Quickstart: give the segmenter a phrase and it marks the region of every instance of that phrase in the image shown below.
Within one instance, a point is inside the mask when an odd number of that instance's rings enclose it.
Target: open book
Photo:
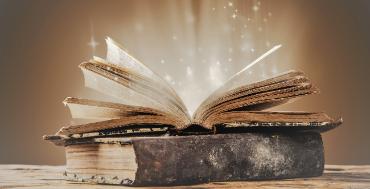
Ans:
[[[233,83],[242,82],[238,76],[248,69],[244,69],[226,82],[206,99],[202,102],[193,115],[189,114],[183,101],[170,85],[162,78],[129,54],[109,37],[107,41],[107,55],[106,59],[95,57],[91,60],[80,64],[84,77],[86,86],[111,97],[113,102],[106,102],[88,99],[73,98],[69,97],[63,102],[68,106],[74,119],[84,120],[83,124],[72,125],[61,128],[56,136],[70,136],[89,137],[105,134],[109,135],[133,133],[149,133],[173,131],[179,133],[191,132],[195,133],[203,131],[211,133],[219,130],[226,131],[233,128],[245,127],[249,128],[268,127],[295,127],[304,128],[319,127],[324,129],[337,126],[341,123],[341,119],[334,120],[321,112],[273,112],[264,110],[285,103],[294,98],[306,95],[318,93],[318,89],[312,85],[310,81],[301,71],[289,71],[268,79],[249,84],[243,84],[233,88]]]

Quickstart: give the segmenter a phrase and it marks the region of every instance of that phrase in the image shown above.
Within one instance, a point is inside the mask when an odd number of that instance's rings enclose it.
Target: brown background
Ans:
[[[71,120],[68,111],[60,102],[67,96],[94,96],[92,92],[83,88],[82,76],[77,66],[81,61],[90,59],[93,54],[104,57],[105,49],[104,40],[105,36],[111,36],[149,66],[162,75],[170,74],[177,90],[188,100],[205,94],[216,87],[221,81],[239,70],[249,62],[268,49],[268,43],[283,45],[271,63],[262,68],[267,70],[291,67],[305,71],[321,91],[320,95],[304,98],[292,104],[281,106],[279,110],[297,110],[324,111],[333,116],[343,116],[345,123],[339,128],[324,134],[327,164],[370,164],[369,112],[370,78],[370,1],[344,1],[340,0],[324,1],[259,1],[229,1],[234,4],[229,8],[228,1],[42,1],[0,1],[0,106],[0,163],[49,164],[64,164],[64,153],[62,149],[41,140],[43,134],[52,134]],[[90,40],[92,33],[99,44],[94,52],[87,44]],[[192,69],[192,80],[186,77],[187,65]],[[207,78],[208,68],[212,74],[219,73],[219,78]],[[221,67],[212,67],[215,60],[220,60]],[[238,9],[236,20],[232,18],[232,12]],[[241,50],[243,44],[247,45],[248,53]],[[259,11],[252,11],[255,5],[259,5]],[[233,58],[233,62],[228,62],[228,56]],[[244,32],[247,39],[240,39]],[[161,59],[166,59],[165,64],[160,63]],[[247,29],[243,29],[244,23],[248,24]],[[252,48],[256,49],[254,53],[248,51]],[[213,83],[208,87],[207,82]]]

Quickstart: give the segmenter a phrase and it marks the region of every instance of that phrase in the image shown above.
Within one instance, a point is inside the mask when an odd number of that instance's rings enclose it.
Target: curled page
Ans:
[[[144,76],[151,79],[162,87],[165,87],[176,100],[178,105],[180,106],[182,110],[188,114],[187,110],[183,102],[179,96],[178,96],[174,90],[167,82],[138,60],[133,57],[128,53],[116,42],[110,38],[109,37],[106,39],[107,49],[107,55],[106,60],[110,63],[129,70],[133,72],[139,73]]]
[[[282,45],[276,45],[268,51],[263,54],[245,67],[241,70],[229,78],[220,88],[215,91],[215,94],[219,94],[233,89],[242,85],[253,83],[267,79],[260,75],[256,75],[255,77],[251,78],[247,71],[251,70],[255,65],[274,52],[279,49]],[[276,73],[270,76],[272,78],[281,75],[281,71],[280,73]]]
[[[84,77],[86,87],[90,88],[109,96],[116,98],[112,101],[128,105],[148,107],[150,108],[162,110],[167,110],[167,108],[155,101],[141,94],[122,85],[107,78],[101,76],[91,71],[82,68],[82,72]]]

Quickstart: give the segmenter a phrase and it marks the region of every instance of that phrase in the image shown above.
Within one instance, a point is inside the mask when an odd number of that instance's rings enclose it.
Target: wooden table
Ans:
[[[360,166],[350,166],[326,165],[324,176],[314,178],[304,179],[291,179],[275,181],[263,181],[241,182],[219,182],[206,184],[187,186],[178,186],[175,188],[251,188],[264,189],[287,188],[327,188],[331,189],[348,188],[370,188],[370,165]],[[133,187],[116,186],[108,185],[94,185],[70,182],[63,180],[62,172],[64,171],[64,166],[49,166],[27,165],[0,165],[0,189],[16,188],[27,189],[25,188],[55,189],[60,188],[67,189],[71,188],[108,189],[117,188],[121,189],[128,188],[132,189]],[[160,188],[167,188],[165,187],[157,187]]]

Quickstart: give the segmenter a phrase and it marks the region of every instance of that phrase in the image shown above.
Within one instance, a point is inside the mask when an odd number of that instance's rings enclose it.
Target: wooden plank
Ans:
[[[353,166],[347,165],[326,165],[324,175],[320,177],[305,179],[291,179],[272,181],[261,181],[239,182],[221,182],[187,186],[178,186],[174,188],[222,188],[226,189],[233,188],[245,188],[268,189],[293,188],[323,188],[327,189],[342,188],[370,188],[370,165]],[[0,165],[0,188],[5,189],[13,188],[25,189],[29,188],[30,189],[36,188],[41,189],[62,189],[83,188],[96,189],[100,188],[109,189],[123,189],[128,188],[132,189],[133,187],[116,186],[108,185],[95,185],[79,183],[69,182],[63,179],[64,166],[50,166],[28,165]],[[156,187],[159,188],[167,188],[165,187]],[[140,189],[144,189],[142,186]]]

